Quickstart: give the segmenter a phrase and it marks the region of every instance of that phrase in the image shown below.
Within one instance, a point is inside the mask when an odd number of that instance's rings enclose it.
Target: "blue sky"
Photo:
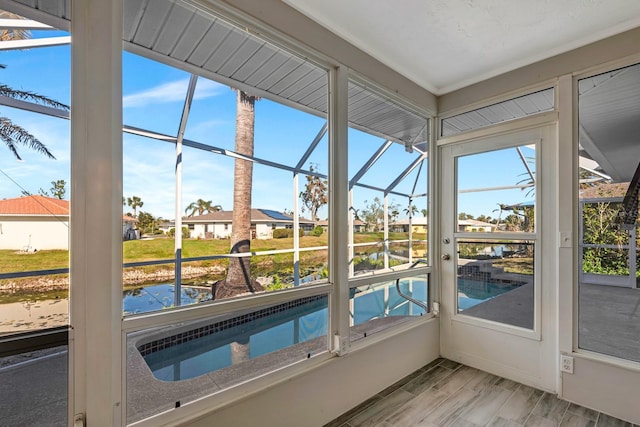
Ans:
[[[189,77],[189,73],[128,53],[123,53],[123,120],[125,124],[171,135],[177,134]],[[40,188],[48,190],[54,180],[63,179],[69,183],[69,122],[1,106],[0,113],[26,128],[43,141],[58,159],[52,160],[25,148],[19,148],[24,162],[17,162],[4,146],[0,147],[0,199],[20,196],[22,190],[12,180],[29,192],[36,194]],[[175,218],[175,145],[128,134],[123,134],[123,185],[125,198],[136,195],[144,202],[143,210],[164,218]],[[255,156],[291,166],[296,164],[324,123],[324,119],[263,98],[256,103]],[[42,94],[68,104],[70,100],[70,64],[69,45],[20,51],[2,51],[0,62],[8,67],[0,71],[4,84]],[[229,87],[203,78],[199,78],[185,134],[185,138],[221,148],[233,149],[235,130],[235,93]],[[185,147],[183,157],[182,213],[188,204],[200,198],[222,205],[225,210],[232,210],[233,176],[233,159]],[[499,169],[491,168],[487,158],[460,160],[466,165],[460,169],[460,188],[474,188],[498,185],[512,185],[523,178],[524,169],[515,151],[494,153],[490,159],[502,165]],[[254,165],[253,194],[253,207],[278,210],[293,209],[292,173],[260,165]],[[363,178],[360,182],[386,188],[416,157],[417,153],[407,153],[402,145],[394,144]],[[477,215],[490,215],[498,203],[518,203],[525,200],[525,193],[517,189],[492,193],[465,194],[459,198],[459,210]],[[349,133],[349,175],[354,175],[384,141],[380,138],[351,129]],[[314,163],[321,172],[327,174],[327,139],[326,135],[306,163]],[[382,193],[356,187],[354,194],[354,207],[361,209],[376,196],[382,198]],[[395,189],[404,193],[411,193],[418,173],[417,169]],[[426,171],[423,167],[415,193],[425,193],[427,188]],[[399,204],[402,218],[407,204],[406,198],[392,195],[389,202]],[[416,205],[420,210],[426,207],[426,199],[416,199]],[[318,216],[326,218],[326,208]],[[306,180],[302,176],[300,189]]]

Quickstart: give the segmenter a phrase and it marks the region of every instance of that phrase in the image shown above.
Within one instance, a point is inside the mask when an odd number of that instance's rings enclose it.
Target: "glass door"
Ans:
[[[544,156],[550,142],[550,127],[509,133],[483,139],[443,146],[441,150],[441,164],[443,192],[441,216],[442,223],[440,248],[442,279],[442,326],[443,356],[526,383],[545,388],[553,388],[553,372],[540,366],[541,358],[546,357],[551,347],[542,340],[542,282],[542,267],[552,261],[542,260],[541,204],[549,175],[542,175]]]

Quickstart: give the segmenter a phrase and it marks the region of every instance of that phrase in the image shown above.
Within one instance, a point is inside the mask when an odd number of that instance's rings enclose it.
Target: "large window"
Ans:
[[[640,109],[636,101],[640,95],[640,65],[635,65],[579,80],[579,175],[576,180],[579,186],[579,211],[578,348],[640,363],[640,330],[638,319],[638,286],[640,274],[638,262],[638,192],[640,148],[637,143],[640,126],[638,120]]]
[[[127,16],[140,16],[143,6],[138,2],[125,0],[125,40],[136,53],[123,53],[124,174],[123,191],[124,304],[127,366],[127,422],[134,422],[283,367],[326,353],[329,347],[328,222],[328,71],[315,63],[252,34],[214,14],[180,2],[159,1],[147,4],[140,20],[129,20]],[[158,16],[180,28],[167,26],[158,31],[154,23]],[[174,68],[176,57],[189,63],[182,70]],[[157,320],[149,320],[148,313],[166,310]],[[196,311],[185,312],[182,306],[198,304]]]
[[[0,375],[2,407],[0,411],[0,424],[10,426],[40,424],[45,414],[51,424],[63,425],[67,423],[67,411],[69,295],[69,238],[71,190],[70,179],[69,110],[70,51],[67,32],[44,26],[12,13],[1,11],[0,57],[3,95],[0,101],[0,292]],[[58,45],[48,46],[55,39]]]
[[[428,297],[428,257],[427,248],[428,208],[428,120],[419,114],[393,101],[356,80],[350,80],[349,85],[349,229],[350,310],[350,324],[352,328],[352,339],[359,339],[397,323],[426,313]]]

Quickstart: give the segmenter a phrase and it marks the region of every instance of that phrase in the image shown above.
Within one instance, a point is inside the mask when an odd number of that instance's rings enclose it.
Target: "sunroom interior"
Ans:
[[[7,243],[22,217],[0,210],[0,318],[1,425],[66,425],[322,426],[410,374],[441,357],[535,388],[629,423],[640,424],[635,401],[640,388],[640,304],[637,218],[640,183],[640,5],[630,0],[534,5],[493,0],[481,5],[465,1],[370,5],[365,1],[231,0],[0,0],[0,8],[16,16],[0,17],[3,30],[29,29],[31,36],[0,41],[7,85],[59,98],[63,105],[42,105],[35,99],[0,96],[1,115],[26,123],[43,142],[52,144],[58,159],[42,163],[22,148],[22,163],[3,155],[1,198],[30,197],[50,181],[64,176],[68,184],[68,211],[68,248],[56,258],[37,247],[35,230],[14,249]],[[212,211],[239,211],[243,200],[251,215],[250,250],[234,252],[232,232],[236,221],[213,220]],[[249,258],[251,286],[247,292],[222,295],[227,270]],[[250,151],[239,142],[240,109],[249,105],[253,116]],[[30,283],[59,283],[63,293],[26,298]],[[144,239],[122,240],[123,214],[134,218]],[[249,169],[249,190],[237,191],[238,165]],[[15,307],[40,321],[9,319]],[[29,265],[16,262],[17,256],[42,259]],[[45,304],[59,310],[37,317]],[[195,198],[211,203],[198,213]],[[172,229],[160,231],[161,215]],[[26,66],[44,71],[20,74]]]

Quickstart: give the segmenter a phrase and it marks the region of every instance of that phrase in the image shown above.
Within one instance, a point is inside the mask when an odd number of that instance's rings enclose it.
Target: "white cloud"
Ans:
[[[192,138],[199,141],[204,140],[211,137],[213,131],[223,127],[227,125],[234,125],[227,121],[216,119],[205,121],[201,121],[187,127],[187,131]]]
[[[123,108],[138,107],[142,107],[151,104],[168,103],[180,101],[184,101],[188,85],[188,78],[176,81],[164,83],[151,88],[123,96]],[[225,86],[210,80],[203,79],[199,79],[196,88],[194,99],[203,99],[219,95]]]

